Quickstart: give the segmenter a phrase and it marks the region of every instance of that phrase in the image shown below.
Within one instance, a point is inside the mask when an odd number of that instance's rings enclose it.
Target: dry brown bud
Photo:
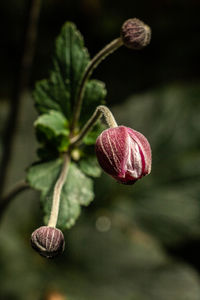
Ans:
[[[63,232],[58,229],[53,227],[46,226],[42,226],[37,229],[32,233],[31,238],[31,244],[32,246],[39,254],[48,258],[52,258],[62,253],[64,249],[65,244]]]
[[[136,18],[131,18],[133,19],[129,19],[123,23],[121,30],[121,37],[125,46],[132,49],[139,50],[146,46],[150,43],[151,35],[151,30],[149,26],[143,23],[143,22]]]

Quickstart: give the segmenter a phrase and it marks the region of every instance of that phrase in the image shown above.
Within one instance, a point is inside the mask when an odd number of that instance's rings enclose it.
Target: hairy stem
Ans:
[[[91,117],[85,125],[78,135],[71,138],[71,144],[78,144],[84,137],[92,128],[99,118],[104,117],[108,127],[116,127],[118,126],[113,115],[109,109],[108,107],[101,105],[97,107],[95,111]]]
[[[95,68],[99,65],[100,62],[104,59],[110,54],[116,50],[121,46],[123,45],[123,41],[122,41],[121,37],[119,37],[107,45],[99,52],[94,57],[90,62],[87,67],[83,76],[79,89],[76,103],[74,109],[71,127],[71,135],[73,136],[79,119],[83,100],[83,97],[85,89],[85,85],[90,76]]]
[[[51,214],[49,219],[48,226],[52,227],[56,227],[58,216],[59,211],[60,201],[61,192],[67,176],[69,168],[70,161],[70,157],[68,153],[65,153],[64,158],[64,160],[61,172],[57,181],[54,188],[53,195],[52,205],[51,210]]]

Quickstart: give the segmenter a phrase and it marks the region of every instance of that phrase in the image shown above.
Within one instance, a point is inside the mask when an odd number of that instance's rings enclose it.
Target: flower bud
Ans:
[[[145,47],[146,46],[150,43],[151,35],[151,30],[149,26],[145,24],[137,18],[132,18],[134,19],[129,19],[123,23],[121,30],[121,37],[125,46],[132,49],[139,50]]]
[[[145,137],[140,133],[130,128],[123,126],[117,126],[119,127],[110,128],[103,131],[97,139],[96,142],[95,148],[98,161],[103,170],[113,177],[119,182],[126,184],[134,184],[137,180],[146,175],[150,173],[151,169],[151,149],[149,143]]]
[[[64,249],[65,244],[63,232],[58,229],[53,227],[46,226],[42,226],[37,229],[32,233],[31,238],[31,242],[32,246],[39,254],[48,258],[52,258],[62,253]]]

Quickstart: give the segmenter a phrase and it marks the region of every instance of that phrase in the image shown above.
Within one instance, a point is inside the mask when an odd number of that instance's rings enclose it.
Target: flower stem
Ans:
[[[104,59],[110,54],[116,50],[121,46],[123,45],[123,41],[122,41],[121,37],[115,39],[107,45],[99,52],[98,52],[90,62],[87,67],[84,74],[82,79],[80,85],[77,98],[77,101],[74,108],[72,120],[71,129],[71,135],[73,136],[79,119],[83,100],[83,97],[85,89],[85,85],[90,76],[95,68],[99,65],[100,62]]]
[[[82,129],[78,135],[71,138],[70,142],[74,145],[74,144],[78,144],[91,129],[97,121],[97,120],[103,116],[109,128],[118,126],[113,115],[109,109],[109,108],[103,105],[99,105],[101,106],[98,106],[91,117]]]
[[[60,203],[60,199],[62,188],[64,184],[68,173],[70,161],[70,157],[68,153],[65,153],[64,158],[64,160],[61,172],[57,181],[54,188],[53,194],[53,198],[52,203],[51,212],[48,224],[49,227],[56,227],[58,216]]]

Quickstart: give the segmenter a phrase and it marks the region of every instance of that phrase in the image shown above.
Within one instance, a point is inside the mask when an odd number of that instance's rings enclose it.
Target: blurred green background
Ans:
[[[35,81],[48,76],[55,39],[63,23],[68,20],[75,22],[84,37],[86,45],[92,56],[112,39],[118,36],[121,24],[130,17],[138,17],[152,27],[152,42],[145,50],[134,52],[125,48],[120,49],[101,64],[92,76],[105,82],[108,90],[107,105],[111,107],[118,123],[129,126],[143,133],[151,143],[153,156],[152,173],[131,187],[118,184],[104,174],[95,181],[96,200],[87,208],[82,209],[82,214],[75,226],[66,233],[66,249],[63,255],[54,260],[46,260],[33,251],[30,246],[30,235],[34,229],[42,225],[42,214],[40,210],[38,193],[28,190],[14,199],[2,216],[0,227],[0,299],[5,300],[179,300],[200,300],[200,261],[199,257],[200,249],[200,100],[199,54],[200,50],[200,21],[199,16],[200,4],[198,0],[183,1],[177,0],[148,1],[112,0],[44,0],[41,7],[36,48],[28,89],[24,91],[11,160],[9,166],[9,177],[6,183],[7,191],[16,182],[25,177],[25,170],[35,159],[36,142],[34,137],[33,122],[36,117],[31,94]],[[27,0],[7,1],[1,0],[0,5],[0,44],[1,71],[0,92],[0,133],[3,134],[9,110],[9,100],[12,96],[22,47],[22,40],[27,12]],[[0,155],[3,146],[1,142]]]

